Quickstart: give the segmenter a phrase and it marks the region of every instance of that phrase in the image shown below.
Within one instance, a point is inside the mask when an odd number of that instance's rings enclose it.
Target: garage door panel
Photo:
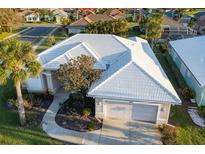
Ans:
[[[105,106],[107,106],[106,110],[107,114],[106,112],[106,117],[110,119],[118,119],[127,120],[131,120],[131,105],[129,104],[112,103],[111,103],[110,103]]]
[[[135,120],[146,121],[155,122],[156,120],[158,110],[158,106],[151,105],[137,104],[133,104],[132,111],[132,119]]]
[[[142,104],[120,103],[116,102],[116,103],[111,102],[107,102],[106,105],[106,118],[109,119],[129,120],[135,120],[151,122],[156,122],[157,115],[158,111],[158,106],[154,105],[146,104]]]

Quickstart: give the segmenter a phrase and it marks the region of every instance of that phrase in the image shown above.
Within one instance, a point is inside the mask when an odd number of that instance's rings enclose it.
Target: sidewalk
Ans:
[[[31,27],[27,27],[27,28],[17,33],[11,35],[7,37],[6,37],[0,41],[1,43],[1,41],[9,39],[22,33],[29,30],[30,28],[31,30]]]

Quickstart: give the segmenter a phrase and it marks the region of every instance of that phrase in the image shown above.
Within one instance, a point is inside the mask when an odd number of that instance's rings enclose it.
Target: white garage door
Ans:
[[[156,122],[156,119],[158,110],[158,106],[151,105],[137,104],[118,103],[117,103],[110,102],[106,104],[106,118],[109,119],[113,119],[130,120],[137,120],[141,121]]]
[[[132,119],[135,120],[145,121],[154,122],[156,121],[157,114],[158,110],[158,106],[151,105],[137,104],[133,104],[132,111]]]
[[[127,120],[131,120],[131,105],[127,104],[113,103],[114,102],[110,103],[110,102],[106,104],[106,118],[111,119],[116,119]]]

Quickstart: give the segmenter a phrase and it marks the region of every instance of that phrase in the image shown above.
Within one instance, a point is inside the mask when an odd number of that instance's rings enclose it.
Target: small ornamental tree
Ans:
[[[48,41],[47,39],[49,46],[50,44],[50,46],[55,44],[56,41],[54,36],[53,35],[49,35],[51,36],[48,36]]]
[[[101,73],[101,71],[93,69],[93,66],[95,63],[96,62],[94,58],[89,56],[83,55],[80,56],[72,59],[69,62],[63,65],[61,65],[57,72],[57,77],[63,86],[65,90],[69,91],[70,92],[80,92],[84,94],[84,96],[86,91],[87,91],[91,84],[93,82],[100,77]]]
[[[69,25],[70,21],[68,18],[63,18],[62,24],[63,28],[64,28]]]

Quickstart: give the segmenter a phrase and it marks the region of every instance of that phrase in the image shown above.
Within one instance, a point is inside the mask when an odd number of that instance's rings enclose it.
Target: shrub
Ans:
[[[163,54],[168,52],[168,47],[166,43],[162,43],[160,44],[159,45],[159,49],[162,54],[163,52]]]
[[[90,108],[87,108],[83,109],[83,116],[84,116],[88,117],[91,113],[91,109]]]
[[[187,87],[182,90],[182,94],[183,98],[187,100],[191,99],[195,97],[195,95],[194,91],[190,88]]]
[[[84,98],[82,94],[80,93],[75,93],[71,94],[70,98],[71,97],[73,101],[77,101],[84,102]]]
[[[34,113],[30,113],[28,111],[26,115],[27,121],[27,126],[32,127],[30,128],[35,128],[39,126],[38,114]]]
[[[204,106],[200,106],[199,108],[198,106],[198,112],[201,117],[205,118],[205,107]]]
[[[49,45],[54,45],[56,41],[54,36],[52,35],[48,36],[48,37],[47,41]]]
[[[172,145],[176,143],[176,130],[174,126],[167,124],[168,125],[163,125],[161,132],[162,132],[162,140],[164,144],[168,145]]]
[[[80,93],[72,93],[71,95],[70,93],[69,99],[64,102],[60,103],[60,111],[64,111],[68,108],[72,108],[79,112],[80,113],[82,113],[82,111],[84,107],[85,102],[84,99],[83,95]]]
[[[96,123],[92,121],[87,125],[88,130],[91,131],[96,129]]]
[[[33,105],[32,101],[28,100],[24,100],[23,104],[26,109],[30,109],[34,106]]]
[[[7,103],[8,101],[8,107],[13,109],[17,109],[18,107],[18,101],[15,99],[8,99]]]
[[[136,36],[144,39],[146,39],[145,35],[143,34],[138,35]]]

